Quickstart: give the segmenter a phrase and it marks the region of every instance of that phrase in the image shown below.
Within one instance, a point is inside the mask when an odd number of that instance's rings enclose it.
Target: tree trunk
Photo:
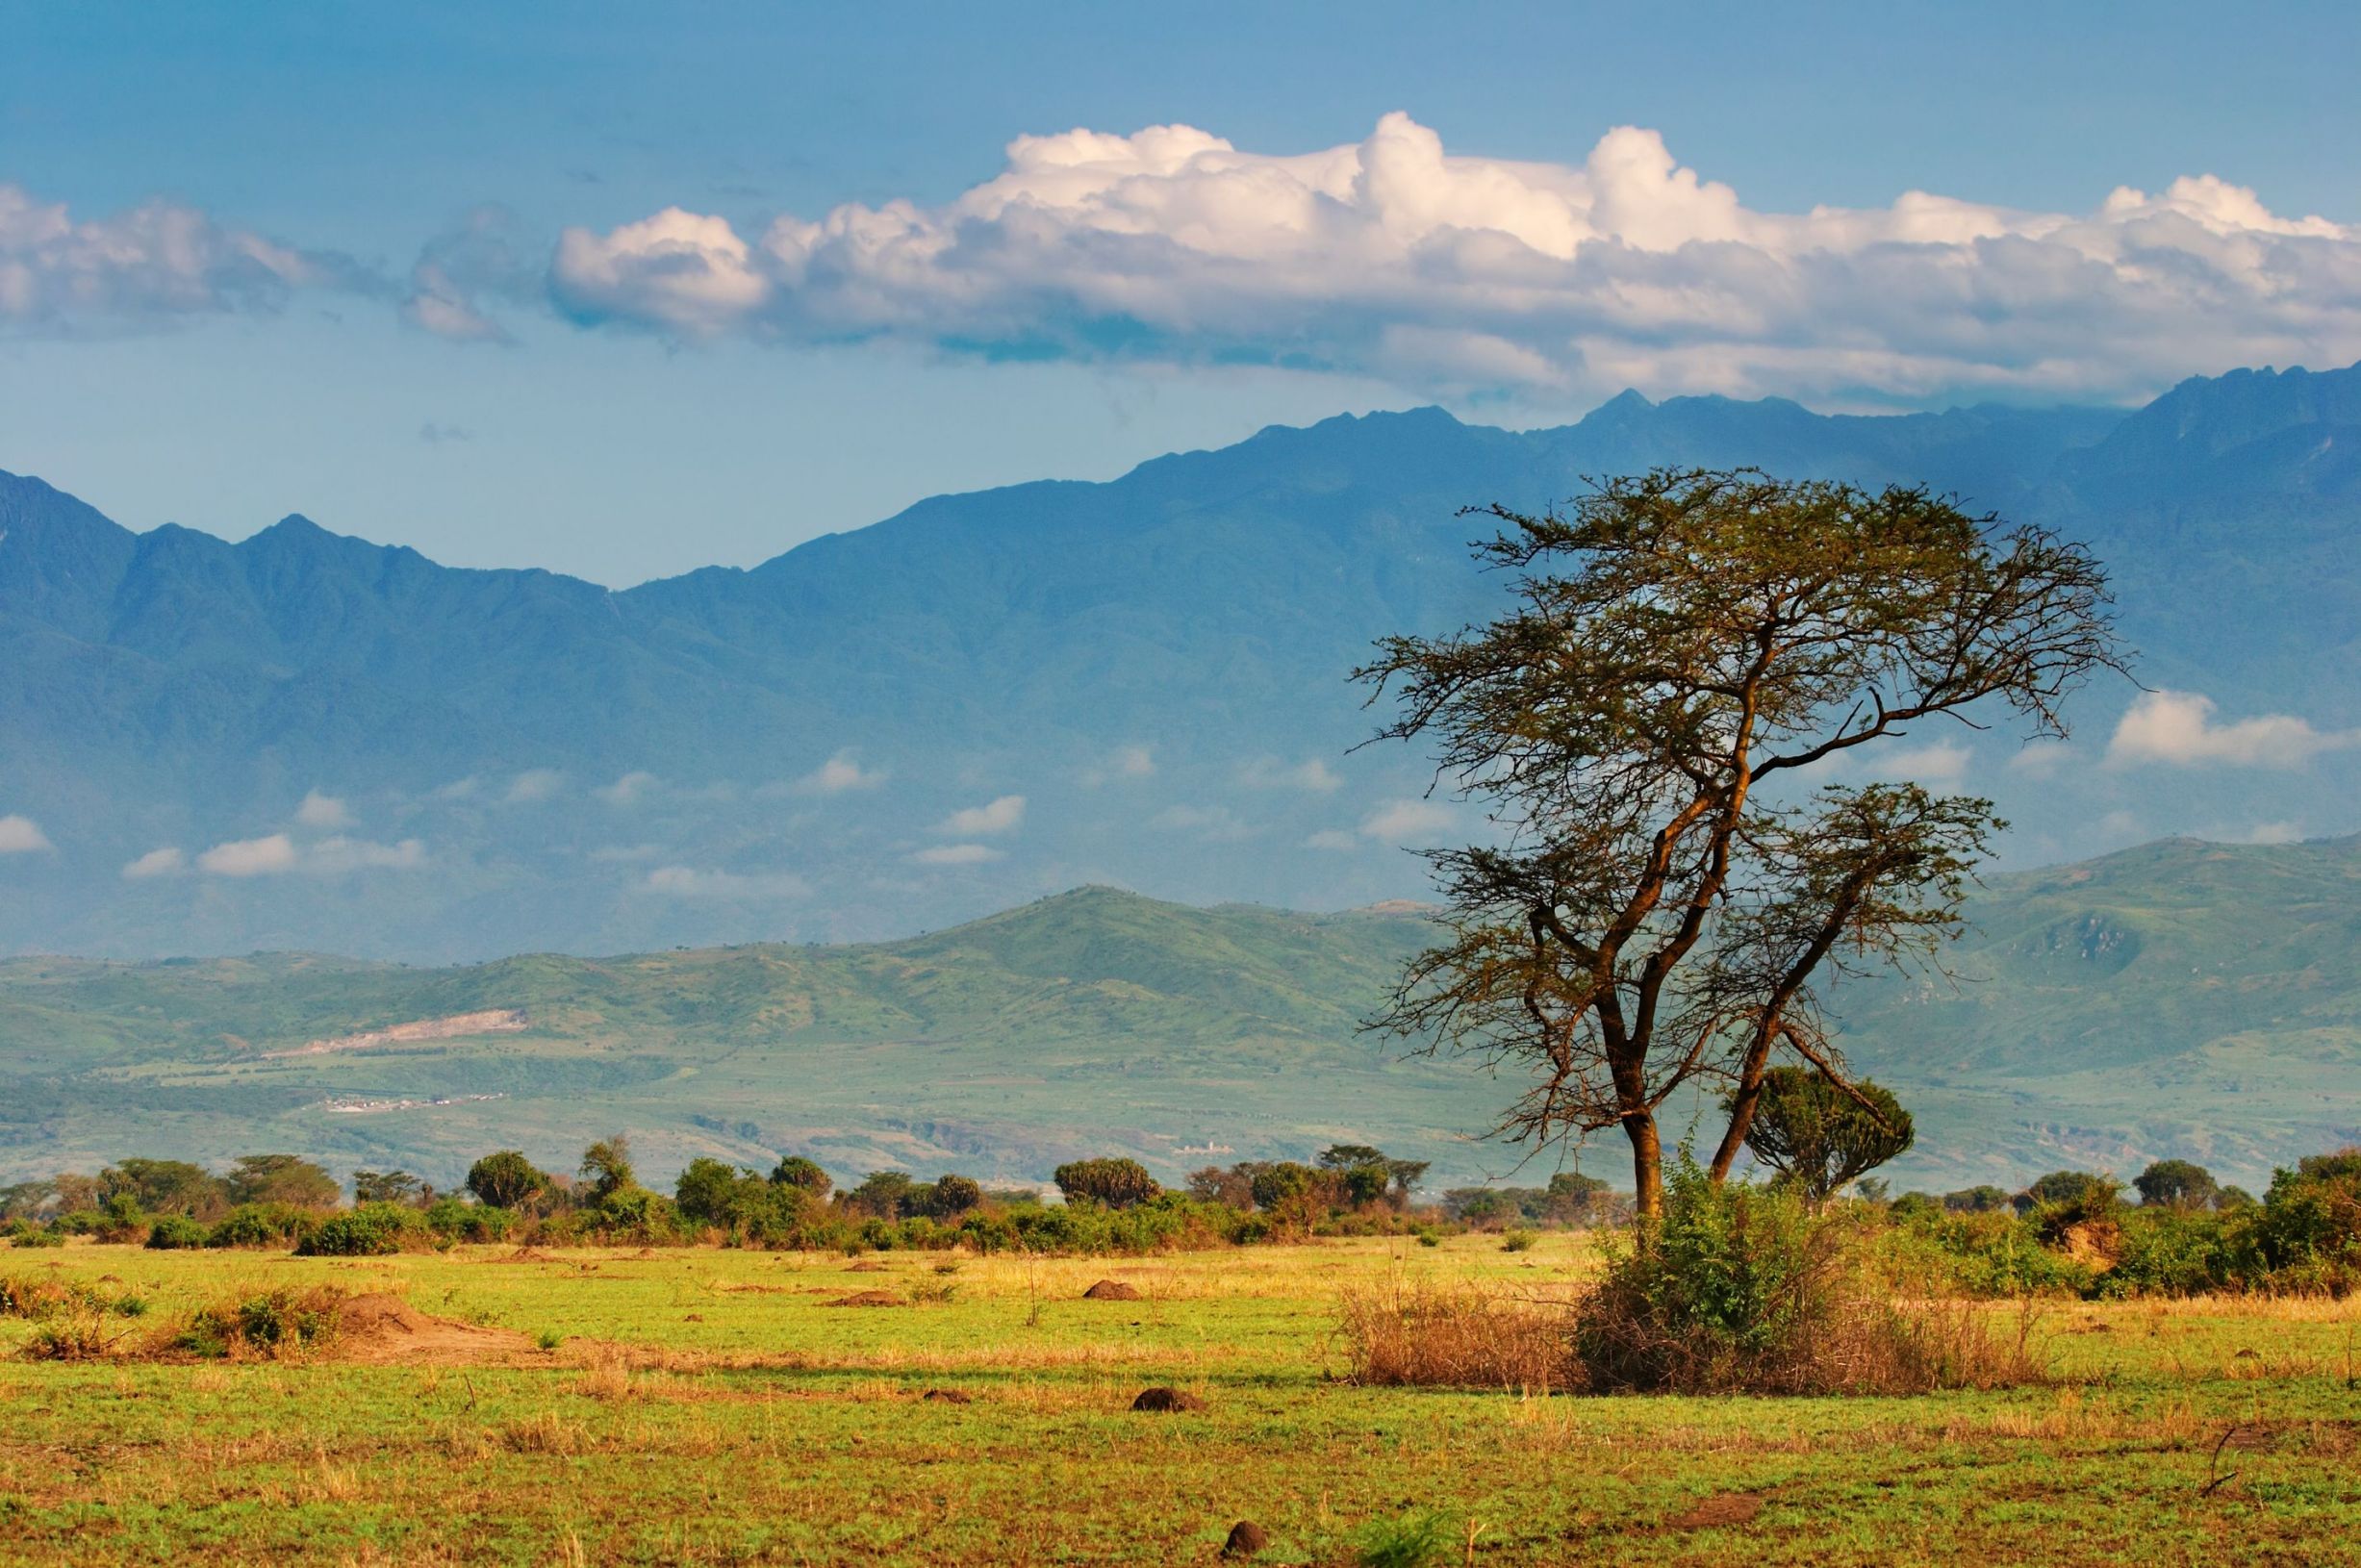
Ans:
[[[1633,1147],[1635,1165],[1635,1188],[1637,1214],[1642,1222],[1651,1222],[1661,1217],[1663,1206],[1663,1156],[1659,1130],[1652,1111],[1642,1109],[1625,1114],[1623,1125]]]

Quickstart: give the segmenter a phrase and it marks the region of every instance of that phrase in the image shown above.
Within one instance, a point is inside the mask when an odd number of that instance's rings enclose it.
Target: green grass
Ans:
[[[527,1336],[520,1366],[38,1364],[12,1359],[32,1326],[0,1320],[0,1561],[1170,1563],[1209,1560],[1234,1519],[1257,1521],[1281,1563],[1347,1563],[1377,1523],[1432,1511],[1447,1522],[1446,1562],[1460,1562],[1471,1525],[1477,1563],[1878,1563],[1922,1561],[2329,1563],[2361,1558],[2361,1392],[2353,1357],[2361,1302],[2061,1303],[2034,1327],[2063,1381],[2055,1387],[1900,1400],[1605,1399],[1355,1388],[1333,1331],[1336,1291],[1403,1272],[1562,1292],[1591,1266],[1582,1240],[1552,1234],[1522,1254],[1472,1236],[1427,1249],[1376,1241],[1149,1258],[1027,1260],[887,1255],[885,1273],[851,1273],[844,1257],[700,1251],[565,1253],[522,1263],[497,1249],[351,1262],[88,1247],[0,1258],[0,1272],[53,1272],[147,1298],[150,1325],[240,1291],[290,1284],[404,1290],[419,1310],[510,1328]],[[823,1305],[848,1290],[956,1284],[947,1302],[888,1311]],[[1202,1394],[1203,1414],[1132,1415],[1130,1397],[1156,1382]],[[1749,1524],[1683,1527],[1699,1503],[1742,1492],[1764,1505]],[[1138,1302],[1083,1302],[1080,1290],[1110,1275],[1142,1287]],[[974,1403],[926,1402],[929,1389],[958,1389]]]

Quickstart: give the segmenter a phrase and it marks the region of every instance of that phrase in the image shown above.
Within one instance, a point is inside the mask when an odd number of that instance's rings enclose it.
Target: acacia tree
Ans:
[[[1512,574],[1515,605],[1496,621],[1442,638],[1392,637],[1357,675],[1399,707],[1379,737],[1429,744],[1441,784],[1481,802],[1503,832],[1496,842],[1428,854],[1447,903],[1447,939],[1412,961],[1374,1027],[1531,1071],[1532,1083],[1495,1130],[1534,1142],[1620,1128],[1631,1144],[1640,1216],[1661,1210],[1663,1151],[1657,1113],[1669,1095],[1702,1075],[1723,1079],[1732,1108],[1711,1172],[1723,1179],[1742,1144],[1775,1051],[1785,1051],[1841,1085],[1848,1081],[1821,1024],[1815,985],[1830,973],[1928,960],[1952,931],[1972,865],[1996,823],[1988,802],[1897,783],[1811,784],[1803,771],[1926,721],[1997,705],[2038,735],[2064,735],[2063,699],[2096,669],[2118,667],[2103,571],[2084,550],[2043,530],[1972,516],[1923,490],[1782,482],[1756,471],[1664,470],[1604,482],[1564,511],[1536,518],[1486,508],[1505,528],[1476,548],[1480,561]]]

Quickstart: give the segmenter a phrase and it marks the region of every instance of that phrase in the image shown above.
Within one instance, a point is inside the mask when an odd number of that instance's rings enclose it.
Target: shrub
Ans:
[[[63,1227],[26,1226],[14,1231],[12,1244],[14,1248],[29,1249],[62,1247],[65,1241]]]
[[[1436,1509],[1414,1509],[1397,1518],[1371,1520],[1356,1536],[1356,1559],[1360,1568],[1430,1568],[1446,1562],[1455,1543],[1449,1518]]]
[[[527,1202],[549,1187],[549,1178],[518,1151],[500,1151],[477,1160],[469,1171],[465,1185],[481,1202],[495,1208],[514,1209]]]
[[[1663,1216],[1616,1258],[1578,1311],[1575,1346],[1592,1387],[1604,1391],[1804,1393],[1921,1392],[1941,1387],[1995,1386],[2036,1375],[2021,1353],[1993,1344],[1972,1308],[1905,1305],[1887,1272],[1872,1265],[1866,1227],[1853,1215],[1816,1216],[1789,1189],[1714,1184],[1684,1154],[1670,1174]]]
[[[291,1205],[255,1203],[234,1208],[210,1229],[204,1244],[216,1249],[280,1247],[298,1243],[320,1223],[319,1216]]]
[[[2179,1208],[2204,1208],[2212,1205],[2219,1192],[2219,1184],[2209,1172],[2190,1161],[2174,1159],[2153,1162],[2132,1181],[2144,1205]]]
[[[2116,1263],[2094,1281],[2094,1293],[2108,1298],[2198,1295],[2221,1288],[2233,1275],[2231,1249],[2222,1219],[2215,1214],[2170,1205],[2171,1200],[2159,1200],[2155,1208],[2144,1208],[2126,1216],[2118,1229]]]
[[[1527,1252],[1535,1246],[1537,1239],[1534,1232],[1522,1229],[1513,1229],[1503,1233],[1501,1247],[1503,1252],[1517,1253]]]
[[[371,1203],[329,1217],[299,1240],[295,1249],[299,1256],[352,1256],[388,1255],[406,1251],[430,1250],[441,1241],[414,1209],[393,1204]]]
[[[516,1218],[510,1210],[478,1202],[471,1203],[446,1196],[437,1200],[419,1212],[421,1222],[436,1234],[452,1242],[479,1244],[501,1241],[509,1234]]]
[[[769,1176],[772,1183],[801,1189],[815,1199],[824,1200],[828,1196],[832,1183],[828,1174],[816,1162],[804,1156],[787,1156],[781,1158]]]
[[[158,1218],[152,1223],[144,1246],[156,1250],[185,1250],[203,1248],[210,1234],[209,1227],[184,1215],[168,1214]]]
[[[1563,1304],[1531,1302],[1473,1284],[1446,1287],[1396,1278],[1386,1289],[1348,1290],[1341,1299],[1341,1328],[1356,1382],[1370,1386],[1430,1386],[1543,1391],[1580,1386],[1581,1375],[1571,1345],[1572,1316]]]
[[[335,1339],[343,1293],[332,1287],[283,1287],[200,1309],[158,1337],[162,1349],[209,1358],[241,1359],[248,1357],[284,1358],[318,1350]]]

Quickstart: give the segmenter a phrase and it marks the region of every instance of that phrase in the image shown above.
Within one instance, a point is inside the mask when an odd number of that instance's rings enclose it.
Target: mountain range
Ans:
[[[1159,458],[1108,484],[1047,482],[926,501],[876,526],[805,544],[751,570],[712,569],[619,592],[542,571],[456,570],[291,517],[235,544],[173,525],[136,535],[38,479],[0,477],[0,949],[133,957],[288,948],[444,963],[538,948],[589,951],[745,940],[870,940],[944,925],[1081,882],[1120,883],[1181,900],[1340,908],[1418,894],[1422,869],[1401,849],[1476,831],[1408,751],[1354,748],[1375,722],[1345,676],[1380,634],[1440,631],[1489,613],[1504,588],[1469,563],[1470,503],[1543,509],[1595,476],[1662,465],[1757,466],[1790,476],[1924,484],[2088,542],[2115,572],[2120,620],[2147,685],[2210,698],[2223,721],[2292,712],[2313,738],[2261,769],[2221,747],[2138,768],[2110,764],[2104,743],[2135,688],[2108,682],[2086,695],[2074,748],[2024,758],[2007,734],[1922,733],[1891,761],[2001,800],[2012,867],[2062,860],[2172,831],[2276,839],[2361,826],[2333,759],[2361,716],[2361,371],[2246,371],[2186,383],[2141,410],[1977,408],[1892,417],[1821,416],[1790,402],[1620,396],[1570,427],[1516,433],[1467,424],[1432,409],[1271,429],[1230,448]]]

